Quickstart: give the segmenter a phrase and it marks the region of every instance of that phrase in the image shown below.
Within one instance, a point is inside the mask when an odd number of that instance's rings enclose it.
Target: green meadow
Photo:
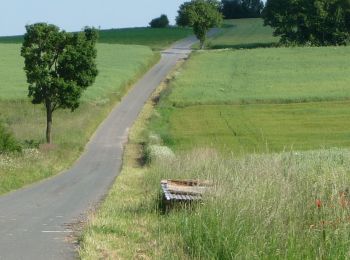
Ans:
[[[269,27],[264,27],[262,19],[258,18],[252,18],[250,19],[245,19],[225,20],[222,27],[221,33],[209,40],[207,44],[209,48],[217,49],[230,48],[236,49],[245,48],[270,47],[276,45],[279,39],[273,36],[273,30]]]
[[[202,104],[233,104],[256,103],[277,103],[348,99],[350,95],[350,70],[349,47],[327,47],[325,48],[268,48],[249,50],[240,50],[210,51],[196,54],[181,68],[175,81],[171,83],[171,93],[168,98],[169,102],[176,106]]]
[[[349,147],[349,127],[346,122],[349,115],[348,102],[350,95],[350,61],[348,55],[349,47],[329,47],[325,48],[268,48],[249,50],[239,50],[211,51],[196,53],[177,73],[163,96],[157,109],[158,113],[151,121],[150,132],[159,134],[165,144],[176,150],[188,150],[194,147],[214,147],[224,151],[233,151],[241,154],[247,152],[272,152],[294,149],[300,150],[315,149],[326,147]]]
[[[195,147],[219,149],[225,152],[233,152],[237,154],[274,152],[283,151],[316,149],[336,147],[350,147],[350,123],[348,119],[350,115],[350,101],[330,102],[283,104],[226,105],[212,105],[192,106],[177,108],[162,114],[165,124],[159,120],[159,125],[155,125],[153,131],[161,136],[165,144],[177,150],[190,150]]]

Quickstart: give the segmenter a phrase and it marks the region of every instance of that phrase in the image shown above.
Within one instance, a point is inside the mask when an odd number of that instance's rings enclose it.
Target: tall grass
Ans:
[[[180,157],[171,163],[157,162],[152,168],[146,182],[150,186],[147,190],[158,191],[160,180],[166,178],[196,178],[210,180],[215,184],[203,201],[194,208],[185,208],[172,211],[165,215],[159,215],[159,242],[165,255],[183,250],[190,258],[223,259],[230,259],[234,258],[245,259],[343,259],[349,257],[350,201],[348,190],[350,183],[349,167],[350,163],[350,151],[333,149],[301,153],[286,153],[266,155],[249,155],[239,159],[233,156],[224,158],[212,150],[198,150]],[[163,238],[173,237],[174,243],[162,244]]]

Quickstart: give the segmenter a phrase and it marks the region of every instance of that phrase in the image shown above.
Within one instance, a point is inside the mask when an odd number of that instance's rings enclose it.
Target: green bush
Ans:
[[[21,152],[22,149],[21,146],[18,141],[14,138],[13,134],[6,129],[4,125],[0,122],[0,154],[4,153],[15,152]]]

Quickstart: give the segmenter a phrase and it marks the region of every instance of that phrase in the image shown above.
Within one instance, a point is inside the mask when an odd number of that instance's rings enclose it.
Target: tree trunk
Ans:
[[[200,42],[200,49],[203,50],[205,46],[205,42],[206,41],[202,40]]]
[[[202,41],[204,40],[200,41],[200,47],[202,51],[204,48],[204,41]]]
[[[46,142],[49,144],[51,144],[51,136],[52,120],[52,113],[51,102],[46,102],[46,108],[47,120],[46,137]]]

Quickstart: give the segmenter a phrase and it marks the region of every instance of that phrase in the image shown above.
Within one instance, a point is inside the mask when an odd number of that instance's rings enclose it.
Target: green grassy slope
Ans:
[[[225,20],[223,25],[222,32],[214,37],[208,40],[208,47],[215,49],[228,48],[232,48],[236,49],[243,48],[269,47],[277,44],[279,38],[273,37],[273,31],[271,27],[264,27],[262,19],[258,18],[254,18],[250,19]]]
[[[192,30],[188,28],[168,27],[170,28],[150,28],[131,28],[119,29],[101,30],[99,33],[99,43],[121,44],[132,45],[145,45],[157,50],[165,48],[175,41],[179,40],[188,36],[192,34]],[[0,43],[21,43],[23,40],[23,36],[11,36],[7,37],[0,37]]]

